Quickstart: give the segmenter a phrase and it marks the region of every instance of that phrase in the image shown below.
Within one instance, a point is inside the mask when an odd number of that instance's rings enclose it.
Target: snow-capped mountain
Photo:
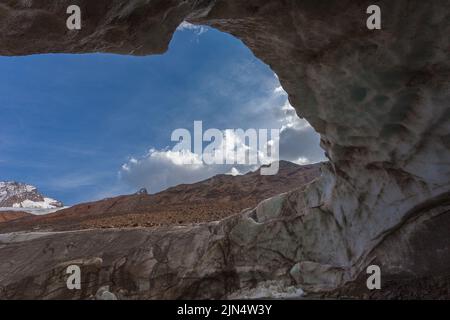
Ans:
[[[48,197],[43,196],[38,190],[37,188],[31,185],[10,181],[8,182],[0,182],[0,208],[4,207],[15,208],[38,209],[51,209],[60,208],[64,206],[61,202]]]

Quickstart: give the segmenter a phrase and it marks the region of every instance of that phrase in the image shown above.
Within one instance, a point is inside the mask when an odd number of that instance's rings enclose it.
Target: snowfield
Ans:
[[[37,209],[51,209],[60,208],[54,204],[58,203],[57,202],[56,200],[49,198],[44,198],[44,201],[37,201],[27,200],[29,199],[22,201],[23,202],[13,204],[13,208],[18,208]]]

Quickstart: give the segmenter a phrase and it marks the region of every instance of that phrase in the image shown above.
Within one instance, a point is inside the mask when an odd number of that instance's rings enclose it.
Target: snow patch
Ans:
[[[57,211],[65,209],[70,208],[69,206],[64,206],[66,207],[45,208],[30,208],[10,207],[0,207],[0,212],[4,211],[8,211],[25,212],[35,215],[45,215],[51,213],[57,212]]]
[[[42,209],[53,209],[58,207],[58,203],[56,200],[49,198],[44,198],[44,201],[37,201],[27,200],[29,199],[22,201],[23,202],[13,204],[14,209],[15,208],[21,208]]]

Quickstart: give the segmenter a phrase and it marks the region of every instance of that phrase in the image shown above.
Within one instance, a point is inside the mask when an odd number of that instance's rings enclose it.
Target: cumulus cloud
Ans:
[[[128,162],[123,165],[120,172],[120,178],[137,189],[144,186],[151,194],[179,184],[187,184],[197,182],[218,174],[226,174],[237,175],[255,168],[250,166],[243,166],[239,169],[234,165],[207,165],[199,161],[189,164],[185,164],[186,158],[198,160],[198,155],[186,150],[182,152],[174,152],[170,150],[158,150],[152,149],[146,154],[138,159],[134,158],[130,158]]]
[[[192,183],[197,182],[218,174],[240,175],[256,169],[262,164],[269,164],[278,159],[271,152],[272,149],[264,150],[259,150],[257,145],[252,144],[236,131],[232,130],[225,130],[215,148],[203,148],[203,154],[194,153],[190,148],[177,148],[178,145],[171,149],[159,150],[152,148],[143,156],[139,158],[131,157],[126,163],[122,165],[119,175],[127,183],[136,187],[144,187],[151,192],[156,192],[181,183]],[[267,144],[274,144],[275,142],[268,134],[267,139]],[[253,162],[249,161],[254,154]]]
[[[299,164],[306,164],[319,162],[325,160],[324,152],[320,147],[320,137],[306,120],[298,118],[294,108],[289,103],[287,99],[281,110],[282,115],[280,119],[281,123],[280,139],[279,144],[280,154],[280,158],[286,160]]]
[[[121,178],[130,185],[134,185],[137,189],[144,186],[148,191],[153,193],[181,183],[192,183],[204,179],[215,173],[213,169],[201,164],[182,164],[182,159],[180,159],[181,153],[162,150],[162,151],[151,149],[147,154],[138,159],[132,158],[122,166],[120,173]],[[186,154],[189,156],[196,157],[192,154]]]
[[[257,169],[261,163],[266,164],[276,160],[269,155],[262,152],[260,147],[256,150],[251,150],[248,141],[243,141],[241,136],[237,135],[232,131],[226,131],[225,135],[212,155],[224,159],[226,164],[205,164],[200,155],[194,153],[188,148],[177,151],[168,147],[162,150],[151,149],[141,157],[131,157],[122,167],[119,174],[122,180],[136,189],[145,187],[152,193],[160,191],[172,186],[184,183],[194,183],[218,174],[224,174],[237,175],[246,173]],[[243,104],[239,118],[249,118],[244,121],[256,129],[267,129],[276,127],[280,129],[279,138],[268,137],[267,145],[279,144],[279,158],[301,164],[315,163],[324,160],[324,152],[319,146],[320,137],[309,124],[306,120],[299,118],[296,114],[295,110],[289,103],[287,95],[277,81],[275,81],[276,86],[270,90],[268,96],[250,100]],[[245,156],[248,161],[248,155],[244,152],[234,152],[238,150],[257,153],[260,164],[237,164],[233,162],[235,154]],[[238,159],[237,163],[244,163],[243,159]],[[204,133],[207,128],[202,128]],[[232,117],[236,115],[228,115]]]

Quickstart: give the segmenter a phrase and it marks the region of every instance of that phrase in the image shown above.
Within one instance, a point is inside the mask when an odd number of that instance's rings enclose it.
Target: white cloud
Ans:
[[[258,165],[218,164],[214,164],[208,165],[204,163],[199,155],[194,153],[189,150],[183,150],[179,152],[170,150],[162,150],[150,149],[148,153],[138,159],[134,158],[130,158],[126,163],[122,165],[119,175],[121,179],[136,189],[145,187],[151,194],[179,184],[197,182],[218,174],[224,174],[239,175],[257,169]],[[236,142],[236,148],[240,148],[249,149],[235,134],[227,134],[220,148],[225,151],[223,153],[219,151],[215,155],[219,157],[225,157],[224,159],[231,162],[233,151],[230,145]]]
[[[287,94],[281,86],[274,88],[274,93],[285,97],[284,103],[278,113],[278,117],[281,126],[280,139],[280,159],[287,160],[302,165],[326,160],[324,155],[324,151],[320,148],[320,137],[306,120],[298,117],[295,110],[289,102]]]
[[[172,154],[171,151],[162,151],[150,150],[148,154],[142,157],[135,162],[128,162],[122,166],[122,170],[120,172],[120,176],[122,180],[138,189],[144,187],[150,192],[153,193],[163,190],[169,187],[184,183],[188,184],[200,181],[208,178],[214,175],[224,173],[224,166],[218,165],[192,164],[182,164],[178,163],[179,159]],[[190,156],[195,157],[192,153]]]
[[[272,87],[267,96],[251,99],[242,104],[241,111],[234,122],[243,122],[256,129],[280,128],[279,146],[280,150],[280,159],[287,160],[300,164],[308,164],[325,160],[323,151],[319,146],[320,138],[307,121],[298,117],[294,109],[289,103],[287,95],[275,77],[275,81],[266,79],[265,86]],[[238,175],[257,169],[260,165],[207,165],[203,163],[198,155],[186,149],[181,152],[174,152],[167,148],[163,150],[150,149],[144,156],[138,158],[132,157],[123,165],[120,171],[120,178],[136,190],[144,187],[152,193],[183,183],[194,183],[218,174]],[[233,131],[227,133],[219,151],[216,155],[227,159],[234,155],[235,148],[243,148],[248,150],[249,148]],[[264,163],[269,163],[275,159],[264,159],[263,155],[259,154]],[[227,92],[230,88],[224,88],[222,83],[215,83]],[[230,114],[227,120],[232,120],[238,115]],[[240,74],[241,78],[246,76]]]

